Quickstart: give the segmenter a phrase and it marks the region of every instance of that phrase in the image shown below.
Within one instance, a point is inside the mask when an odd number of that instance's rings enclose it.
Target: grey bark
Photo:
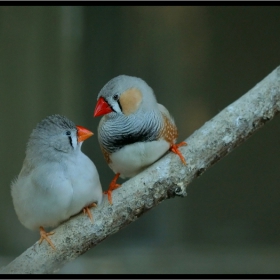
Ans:
[[[182,164],[178,156],[169,153],[157,162],[141,173],[127,181],[118,189],[113,192],[113,205],[109,205],[106,198],[102,206],[92,210],[94,223],[90,222],[89,218],[80,213],[55,229],[55,233],[51,238],[56,247],[55,251],[44,241],[40,246],[37,242],[8,265],[0,269],[0,273],[55,273],[66,263],[74,259],[96,245],[107,237],[134,221],[144,213],[166,199],[178,196],[186,197],[186,188],[193,180],[247,139],[258,129],[275,116],[280,110],[280,66],[247,93],[226,108],[186,139],[188,146],[179,148],[187,161],[186,167]]]

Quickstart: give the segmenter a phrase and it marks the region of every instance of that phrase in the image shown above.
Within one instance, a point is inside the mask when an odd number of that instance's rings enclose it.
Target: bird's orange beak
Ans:
[[[95,108],[93,116],[95,117],[104,115],[109,113],[113,111],[112,109],[107,102],[103,97],[100,97],[98,100],[97,104]]]
[[[92,132],[81,126],[78,126],[77,124],[76,129],[77,127],[78,142],[82,142],[87,139],[93,135],[93,132]]]

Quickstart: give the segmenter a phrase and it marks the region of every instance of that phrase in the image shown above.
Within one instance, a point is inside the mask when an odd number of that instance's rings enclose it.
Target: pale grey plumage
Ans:
[[[98,95],[98,99],[101,95],[115,110],[109,114],[105,115],[98,128],[98,138],[101,145],[110,153],[116,152],[117,151],[126,145],[134,143],[138,141],[141,142],[148,142],[157,140],[163,125],[164,125],[162,116],[160,111],[157,107],[157,101],[152,89],[145,81],[139,78],[125,75],[121,75],[112,79],[103,87]],[[142,104],[146,106],[140,106],[138,110],[135,113],[128,115],[123,114],[118,101],[113,98],[115,95],[119,96],[130,88],[138,88],[143,94]]]
[[[162,105],[158,104],[152,88],[143,80],[139,78],[121,75],[109,81],[101,90],[98,95],[97,99],[103,97],[113,111],[104,115],[101,120],[98,129],[98,138],[106,160],[115,173],[120,173],[123,178],[133,176],[137,174],[166,153],[172,144],[176,142],[177,135],[172,139],[167,140],[163,134],[164,128],[167,125],[166,120],[168,120],[168,125],[174,127],[175,135],[177,131],[174,121],[166,108]],[[141,100],[136,110],[129,114],[124,114],[121,102],[121,98],[123,94],[132,89],[136,89],[140,92]]]
[[[78,142],[77,131],[75,124],[64,116],[54,115],[46,118],[40,122],[32,132],[27,145],[26,154],[22,169],[17,179],[12,182],[11,187],[11,192],[15,209],[19,219],[23,225],[30,229],[39,229],[40,226],[47,227],[54,227],[81,211],[85,207],[94,202],[101,204],[103,195],[98,173],[94,164],[81,150],[81,146],[83,142]]]
[[[98,95],[97,99],[102,96],[112,107],[115,111],[105,116],[107,118],[115,118],[117,113],[122,113],[120,109],[118,109],[119,106],[117,101],[113,99],[115,95],[119,96],[129,88],[138,88],[143,94],[142,105],[144,102],[145,106],[140,106],[144,113],[150,110],[156,110],[157,103],[156,98],[152,89],[145,81],[140,78],[124,75],[119,75],[108,82],[100,91]]]
[[[37,125],[33,130],[28,141],[27,145],[26,156],[28,161],[33,162],[38,160],[55,161],[61,161],[64,156],[68,156],[68,153],[74,152],[73,145],[77,146],[77,129],[74,123],[66,117],[61,115],[56,114],[47,117],[37,124]],[[71,135],[65,135],[69,131]],[[69,140],[71,137],[72,145],[71,145]],[[52,152],[54,151],[59,151],[56,153]]]

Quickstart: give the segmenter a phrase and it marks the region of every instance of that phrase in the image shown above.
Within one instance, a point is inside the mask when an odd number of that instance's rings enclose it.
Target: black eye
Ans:
[[[118,100],[118,95],[116,93],[113,97],[114,100]]]
[[[66,133],[67,136],[70,136],[71,134],[70,130],[69,132],[68,130]]]

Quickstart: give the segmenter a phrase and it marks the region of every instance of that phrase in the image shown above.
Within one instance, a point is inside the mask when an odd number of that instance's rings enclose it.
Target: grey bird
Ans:
[[[160,158],[169,150],[177,154],[185,165],[187,163],[178,148],[187,144],[185,141],[175,145],[178,136],[178,132],[174,120],[164,106],[158,103],[151,87],[143,80],[139,78],[124,75],[120,75],[109,81],[101,90],[98,95],[97,102],[94,113],[94,117],[103,116],[100,121],[98,129],[98,139],[105,159],[109,166],[116,174],[105,193],[108,194],[108,200],[112,204],[112,191],[121,185],[115,183],[120,175],[123,178],[132,177],[139,173]]]
[[[92,220],[92,216],[89,207],[101,204],[103,196],[102,189],[97,170],[94,164],[81,150],[82,142],[94,134],[82,126],[77,126],[70,120],[63,116],[56,114],[47,117],[37,124],[36,128],[32,131],[27,145],[26,154],[21,171],[18,176],[11,184],[11,193],[15,210],[20,222],[27,228],[33,230],[39,229],[41,237],[39,241],[40,245],[44,238],[55,250],[55,247],[48,236],[53,234],[54,232],[47,233],[43,227],[55,227],[72,216],[84,209]]]

